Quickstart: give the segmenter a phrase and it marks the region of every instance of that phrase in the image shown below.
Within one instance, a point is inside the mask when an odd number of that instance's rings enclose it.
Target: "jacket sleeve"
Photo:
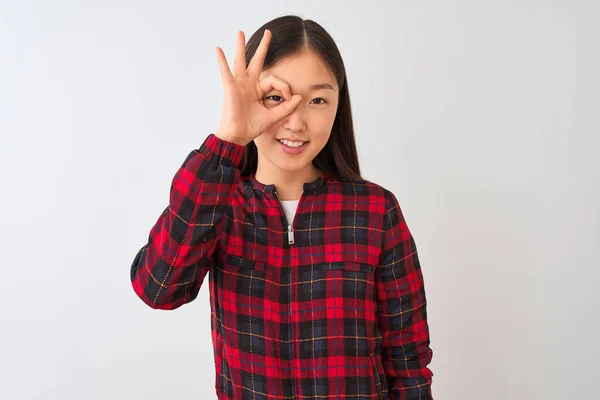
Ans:
[[[207,272],[215,263],[217,242],[226,224],[225,215],[231,204],[231,199],[240,175],[239,165],[244,151],[244,146],[229,142],[210,134],[199,148],[190,152],[172,180],[168,205],[160,215],[149,234],[147,242],[137,253],[131,265],[130,274],[131,283],[136,294],[149,306],[155,309],[172,310],[196,298]]]
[[[388,383],[389,400],[407,400],[411,399],[432,400],[431,383],[432,371],[427,367],[431,360],[433,353],[429,346],[430,342],[426,308],[426,300],[423,277],[414,239],[408,228],[397,200],[393,193],[386,190],[386,214],[384,218],[383,245],[380,262],[375,274],[378,309],[378,322],[382,338],[382,360]]]

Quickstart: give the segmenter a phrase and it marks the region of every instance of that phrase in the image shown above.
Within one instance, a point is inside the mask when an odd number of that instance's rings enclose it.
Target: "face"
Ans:
[[[338,103],[338,89],[335,79],[318,57],[311,53],[304,53],[300,56],[285,60],[270,68],[262,71],[260,79],[268,75],[274,75],[283,80],[290,86],[291,94],[302,94],[302,99],[294,111],[276,123],[254,140],[258,153],[258,164],[267,169],[274,168],[290,172],[298,172],[307,169],[313,169],[312,161],[323,148],[328,141],[336,114]],[[277,139],[290,138],[308,142],[303,147],[302,151],[296,154],[290,154]],[[264,106],[268,108],[275,107],[285,100],[281,92],[275,89],[265,95],[263,102]],[[324,86],[320,84],[329,84],[333,89]]]

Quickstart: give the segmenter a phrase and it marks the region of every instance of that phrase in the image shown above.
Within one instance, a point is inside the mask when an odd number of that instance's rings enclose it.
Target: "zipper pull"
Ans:
[[[291,225],[288,225],[288,243],[290,244],[294,244],[294,233]]]

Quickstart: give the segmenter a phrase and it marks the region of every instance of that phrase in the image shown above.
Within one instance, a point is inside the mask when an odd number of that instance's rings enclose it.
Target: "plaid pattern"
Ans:
[[[259,183],[253,175],[242,178],[239,167],[244,147],[218,138],[211,133],[199,149],[192,150],[172,180],[169,203],[151,230],[147,242],[136,255],[131,266],[131,281],[135,293],[151,308],[171,310],[195,299],[207,273],[210,293],[212,338],[216,371],[215,388],[219,399],[375,399],[432,399],[429,336],[424,285],[415,243],[394,194],[369,181],[347,183],[325,174],[305,185],[294,221],[288,224],[274,186]]]

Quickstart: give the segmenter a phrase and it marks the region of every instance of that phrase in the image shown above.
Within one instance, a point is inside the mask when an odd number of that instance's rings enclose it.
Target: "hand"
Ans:
[[[259,80],[272,34],[269,30],[265,30],[263,37],[246,70],[245,47],[245,39],[243,31],[238,31],[233,75],[230,70],[223,51],[219,46],[216,50],[224,91],[224,100],[220,125],[215,135],[223,139],[237,143],[245,146],[295,109],[301,99],[301,95],[291,96],[291,91],[287,83],[273,75],[269,75]],[[277,106],[268,108],[263,105],[263,96],[274,89],[280,91],[284,99],[290,101],[283,101]]]

